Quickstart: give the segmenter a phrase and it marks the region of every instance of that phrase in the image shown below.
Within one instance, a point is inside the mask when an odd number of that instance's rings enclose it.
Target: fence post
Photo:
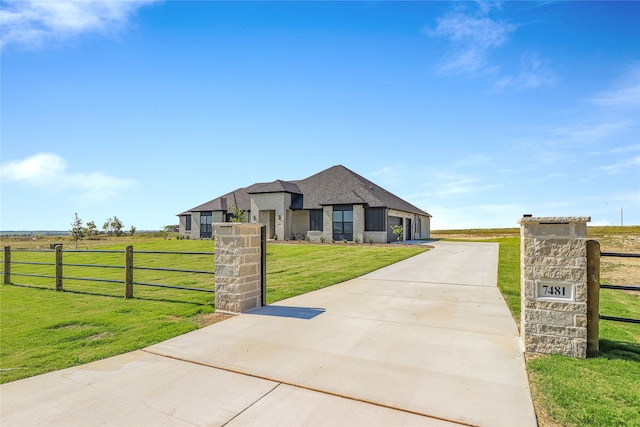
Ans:
[[[266,281],[267,277],[266,256],[267,252],[266,243],[266,226],[262,226],[260,234],[261,236],[261,277],[261,295],[262,293],[261,302],[262,306],[267,306],[267,285]]]
[[[133,298],[133,246],[130,245],[126,247],[125,258],[125,298]]]
[[[591,355],[596,354],[599,350],[599,305],[600,283],[600,258],[601,254],[599,241],[591,240],[586,241],[587,247],[587,355]]]
[[[57,291],[63,291],[63,260],[62,245],[56,245],[55,248],[56,279],[55,286]]]
[[[4,249],[4,284],[10,284],[11,282],[10,278],[11,258],[11,250],[10,246],[5,246]]]

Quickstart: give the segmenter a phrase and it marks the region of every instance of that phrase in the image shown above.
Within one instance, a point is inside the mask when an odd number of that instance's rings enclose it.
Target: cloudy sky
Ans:
[[[115,214],[127,228],[158,229],[177,222],[177,214],[237,188],[260,182],[301,179],[339,163],[432,214],[432,229],[514,227],[524,212],[540,216],[591,216],[593,225],[620,225],[640,224],[640,9],[640,2],[279,2],[149,1],[1,1],[1,230],[68,230],[75,215],[99,225]]]

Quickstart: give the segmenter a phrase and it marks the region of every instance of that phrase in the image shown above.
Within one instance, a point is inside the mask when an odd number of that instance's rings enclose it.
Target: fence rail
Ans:
[[[61,245],[56,245],[54,250],[34,250],[30,249],[15,251],[21,253],[27,252],[46,253],[55,253],[55,262],[23,261],[13,261],[11,246],[4,246],[4,268],[3,275],[5,284],[11,284],[11,276],[24,276],[55,279],[55,289],[60,292],[64,289],[63,285],[65,280],[86,281],[125,284],[125,298],[133,298],[133,285],[214,293],[215,289],[210,289],[173,285],[162,283],[147,283],[134,280],[134,270],[140,270],[210,275],[216,274],[212,271],[159,267],[135,266],[133,260],[135,254],[174,255],[186,255],[213,256],[215,252],[190,252],[134,250],[133,246],[127,246],[125,250],[63,250]],[[76,263],[63,263],[63,253],[125,254],[125,265],[90,264]],[[65,276],[63,272],[65,267],[97,268],[106,269],[124,269],[125,273],[123,280],[83,277]],[[24,265],[55,266],[55,275],[12,272],[11,265]]]
[[[640,286],[628,285],[615,285],[603,284],[601,283],[599,287],[602,289],[620,290],[627,291],[633,291],[640,292]],[[640,319],[639,319],[611,316],[599,314],[599,319],[620,322],[640,324]],[[602,257],[613,257],[636,258],[640,258],[640,254],[627,253],[605,252],[601,252],[600,255]]]

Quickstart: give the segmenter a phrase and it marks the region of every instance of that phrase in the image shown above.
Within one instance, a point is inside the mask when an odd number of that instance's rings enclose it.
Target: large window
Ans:
[[[201,212],[200,221],[200,238],[212,238],[212,212]]]
[[[191,231],[192,225],[192,216],[190,215],[185,215],[185,231]]]
[[[309,210],[310,219],[309,230],[312,231],[323,231],[323,211],[320,209]]]
[[[365,231],[385,231],[385,208],[365,208]]]
[[[340,240],[344,240],[353,241],[353,205],[341,205],[333,207],[333,239],[337,241]]]

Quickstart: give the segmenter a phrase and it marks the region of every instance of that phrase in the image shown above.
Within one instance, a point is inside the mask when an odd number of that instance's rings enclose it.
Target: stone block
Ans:
[[[569,327],[574,325],[574,314],[570,312],[557,312],[545,310],[525,310],[525,315],[524,317],[525,323],[543,324]]]
[[[229,236],[233,234],[234,234],[234,229],[232,225],[230,224],[214,224],[214,228],[216,237],[223,236]]]
[[[259,271],[259,265],[254,263],[250,264],[242,264],[238,266],[238,272],[237,274],[243,277],[245,276],[254,275],[258,273]]]
[[[536,297],[536,282],[533,280],[523,280],[523,281],[525,285],[523,294],[526,299],[535,299]]]
[[[527,274],[526,277],[531,278],[547,280],[555,280],[569,282],[586,282],[586,269],[573,267],[549,266],[536,266],[534,267],[526,267],[525,269]]]
[[[534,252],[535,256],[540,257],[565,258],[586,257],[586,239],[550,239],[548,240],[536,240],[534,244]]]
[[[586,328],[566,327],[547,325],[537,325],[537,329],[536,333],[542,335],[557,336],[561,337],[574,338],[579,338],[586,339]]]
[[[580,358],[586,358],[587,354],[587,340],[585,339],[574,339],[573,342],[573,357]]]
[[[573,339],[566,337],[543,335],[527,335],[524,343],[526,352],[529,352],[547,354],[559,354],[568,356],[572,356],[574,353]]]
[[[574,317],[574,326],[577,327],[585,328],[586,331],[587,324],[586,305],[585,303],[585,314],[576,314]]]
[[[257,265],[261,263],[261,256],[258,252],[253,254],[246,254],[242,257],[243,259],[243,263],[248,264],[255,264]]]
[[[574,302],[564,302],[544,300],[536,300],[535,309],[542,310],[552,311],[557,312],[567,312],[577,314],[586,314],[586,303]]]
[[[229,264],[216,264],[215,268],[215,272],[216,280],[217,281],[219,277],[233,277],[237,276],[237,266],[236,266]]]

